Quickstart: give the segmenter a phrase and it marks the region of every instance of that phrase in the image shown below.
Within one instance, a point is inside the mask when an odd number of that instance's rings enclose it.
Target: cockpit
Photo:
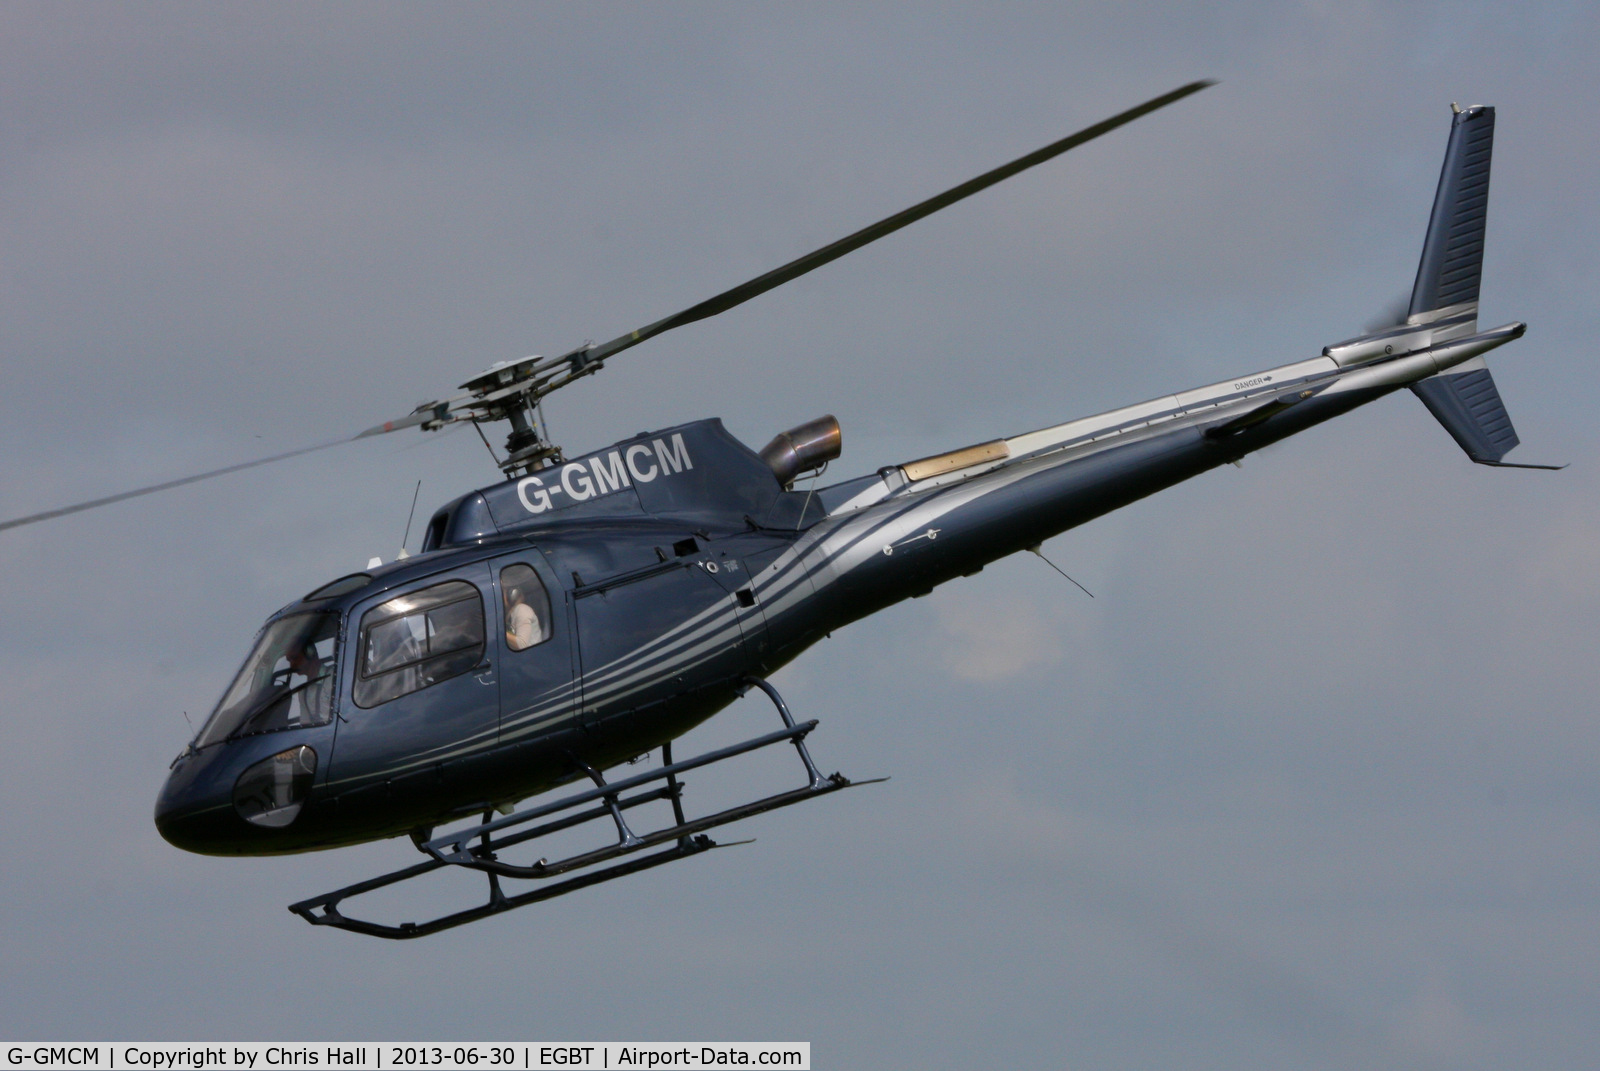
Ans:
[[[441,785],[467,785],[497,744],[502,686],[557,704],[571,691],[574,658],[556,623],[549,592],[554,578],[539,551],[511,543],[475,561],[398,563],[381,574],[352,574],[320,587],[272,617],[256,636],[248,656],[189,747],[175,761],[157,804],[157,826],[170,842],[190,850],[218,854],[245,854],[326,846],[331,840],[388,823],[428,820],[441,805]]]
[[[238,675],[195,740],[196,749],[235,738],[294,728],[326,725],[332,718],[332,691],[339,621],[336,613],[314,612],[286,616],[266,626]]]

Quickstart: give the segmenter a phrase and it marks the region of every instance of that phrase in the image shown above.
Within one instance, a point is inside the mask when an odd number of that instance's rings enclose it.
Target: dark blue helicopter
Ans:
[[[805,747],[816,721],[797,722],[766,677],[832,630],[1148,495],[1404,387],[1411,387],[1475,462],[1497,466],[1518,442],[1482,355],[1524,333],[1520,322],[1480,332],[1477,309],[1495,111],[1457,109],[1412,298],[1403,322],[1326,348],[1317,357],[1067,423],[910,462],[816,490],[795,490],[795,481],[841,455],[840,425],[827,416],[780,435],[757,454],[712,419],[644,433],[569,461],[542,435],[540,399],[649,337],[728,309],[993,184],[1206,87],[1185,85],[963,184],[714,298],[602,345],[500,365],[461,386],[464,393],[359,434],[509,420],[503,481],[455,499],[431,516],[419,554],[329,582],[271,616],[213,714],[175,762],[155,808],[159,831],[178,848],[218,855],[302,852],[409,834],[425,861],[290,907],[310,922],[391,938],[416,937],[716,848],[708,829],[850,787],[848,778],[821,775]],[[684,814],[682,775],[765,747],[793,745],[804,772],[800,785],[699,818]],[[343,901],[452,865],[487,874],[487,902],[428,922],[387,925],[342,914]],[[733,746],[675,762],[671,742],[754,688],[772,699],[782,727]],[[513,864],[502,852],[596,820],[615,828],[615,839],[568,858]],[[3,524],[12,527],[249,466],[236,466]],[[660,747],[661,765],[609,781],[605,771]],[[671,821],[639,833],[627,813],[655,802]],[[573,781],[590,785],[546,804],[516,805]],[[508,896],[500,879],[534,880],[531,890]]]

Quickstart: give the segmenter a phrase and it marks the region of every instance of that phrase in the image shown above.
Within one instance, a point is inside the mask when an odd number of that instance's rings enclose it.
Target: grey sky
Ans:
[[[284,904],[410,861],[402,842],[285,859],[214,860],[171,850],[149,818],[167,763],[212,705],[265,615],[312,586],[396,549],[416,479],[425,512],[496,475],[471,432],[370,442],[0,536],[0,741],[4,746],[0,1035],[89,1038],[811,1039],[818,1067],[1574,1067],[1600,1045],[1600,774],[1600,467],[1596,373],[1600,14],[1585,4],[883,5],[69,6],[0,5],[0,337],[9,413],[0,431],[0,516],[10,517],[348,433],[408,410],[496,360],[611,338],[1142,99],[1201,76],[1222,84],[723,316],[636,348],[550,405],[556,438],[579,451],[646,428],[716,414],[749,443],[828,411],[845,425],[844,475],[1315,354],[1409,291],[1454,100],[1500,107],[1481,320],[1527,320],[1528,336],[1492,360],[1528,460],[1572,461],[1560,475],[1474,468],[1413,398],[1398,396],[1050,542],[1047,552],[1098,596],[1091,602],[1035,558],[1013,559],[838,633],[779,676],[827,768],[894,780],[742,826],[758,842],[400,947],[305,927]],[[766,711],[736,708],[698,733],[708,743],[765,724]]]

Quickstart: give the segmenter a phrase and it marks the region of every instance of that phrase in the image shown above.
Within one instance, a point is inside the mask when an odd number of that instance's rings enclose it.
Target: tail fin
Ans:
[[[1476,106],[1462,110],[1455,107],[1452,127],[1406,321],[1409,326],[1433,325],[1432,339],[1435,343],[1476,334],[1495,121],[1494,107]],[[1556,466],[1513,466],[1501,459],[1520,442],[1487,365],[1480,356],[1415,384],[1411,388],[1473,461],[1481,464],[1544,468]]]
[[[1472,326],[1463,335],[1475,331],[1485,233],[1495,121],[1495,108],[1477,106],[1455,112],[1430,222],[1408,312],[1409,324],[1434,323],[1445,320],[1461,320]]]

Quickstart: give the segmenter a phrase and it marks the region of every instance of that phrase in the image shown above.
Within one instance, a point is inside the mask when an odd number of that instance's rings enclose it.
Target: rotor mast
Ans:
[[[562,459],[561,447],[548,439],[539,406],[544,396],[602,368],[601,361],[592,356],[594,349],[589,343],[559,357],[549,358],[534,355],[516,361],[500,362],[459,386],[465,393],[444,401],[431,401],[418,406],[411,415],[363,434],[377,434],[411,424],[426,430],[437,430],[449,424],[465,421],[480,425],[503,420],[512,426],[505,443],[506,457],[497,463],[508,478],[530,473]]]

